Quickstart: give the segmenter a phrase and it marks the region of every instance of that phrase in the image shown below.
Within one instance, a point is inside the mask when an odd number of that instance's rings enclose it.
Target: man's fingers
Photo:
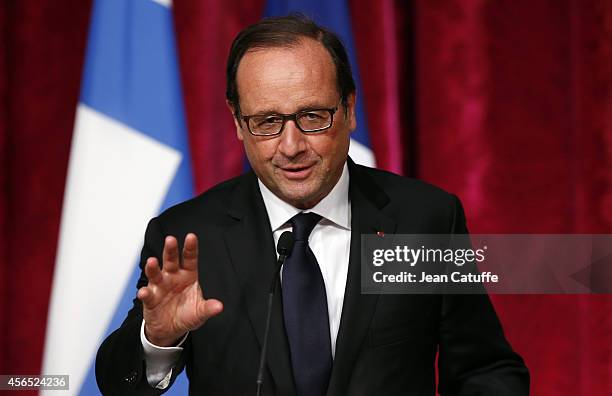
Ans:
[[[164,241],[163,258],[163,270],[169,272],[176,272],[179,268],[179,261],[178,244],[176,239],[172,236],[167,236]]]
[[[203,321],[208,320],[208,319],[217,315],[223,311],[223,305],[220,300],[212,299],[206,300],[200,300],[197,307],[198,315]]]
[[[189,270],[193,270],[197,269],[198,249],[198,240],[196,235],[192,233],[186,234],[185,241],[183,251],[183,267]]]
[[[151,284],[158,284],[163,278],[157,259],[153,257],[149,257],[145,265],[145,273],[148,279]]]
[[[145,305],[146,305],[150,304],[153,298],[153,294],[149,288],[147,287],[143,287],[138,290],[137,294],[137,298]]]

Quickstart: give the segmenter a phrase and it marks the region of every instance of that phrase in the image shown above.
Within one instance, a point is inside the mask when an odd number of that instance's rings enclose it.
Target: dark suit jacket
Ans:
[[[486,295],[362,295],[360,289],[360,235],[375,232],[414,234],[467,233],[464,215],[458,198],[423,182],[356,165],[349,159],[350,184],[349,191],[352,209],[350,261],[342,315],[328,395],[435,395],[435,358],[438,351],[439,390],[442,395],[527,395],[529,386],[529,376],[521,358],[514,353],[504,337],[499,321]],[[272,233],[255,174],[249,173],[221,184],[198,197],[169,209],[149,223],[141,258],[141,267],[149,256],[161,257],[164,236],[173,235],[182,240],[189,231],[199,236],[199,278],[205,297],[214,297],[224,302],[224,312],[189,334],[179,366],[187,368],[191,394],[214,395],[254,395],[256,388],[256,376],[266,317],[267,295],[274,271],[276,258]],[[99,349],[96,364],[97,381],[104,395],[140,395],[159,394],[147,384],[139,332],[142,319],[141,303],[135,299],[134,306],[121,327],[107,338]],[[295,395],[288,344],[283,323],[281,294],[277,293],[274,305],[264,383],[264,395]],[[147,280],[143,272],[137,286],[146,286]]]

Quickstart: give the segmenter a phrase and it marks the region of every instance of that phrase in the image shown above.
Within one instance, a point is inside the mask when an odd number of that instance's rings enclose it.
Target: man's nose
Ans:
[[[305,151],[307,147],[306,137],[297,126],[295,120],[287,120],[279,138],[280,139],[278,149],[285,157],[294,157]]]

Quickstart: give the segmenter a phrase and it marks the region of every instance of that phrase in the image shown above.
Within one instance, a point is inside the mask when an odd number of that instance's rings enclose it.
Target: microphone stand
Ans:
[[[263,383],[263,371],[266,358],[269,333],[274,296],[279,280],[279,276],[280,270],[286,259],[290,254],[293,247],[293,241],[292,232],[286,231],[280,236],[277,249],[279,256],[276,263],[276,267],[268,296],[267,312],[265,329],[264,333],[264,337],[257,378],[257,396],[261,396],[261,391]]]

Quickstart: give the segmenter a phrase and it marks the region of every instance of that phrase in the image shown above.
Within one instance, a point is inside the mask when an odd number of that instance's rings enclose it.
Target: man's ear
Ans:
[[[353,132],[356,128],[357,124],[356,115],[356,91],[355,91],[348,95],[346,103],[346,121],[349,127],[350,132]]]
[[[243,137],[242,133],[243,133],[242,127],[237,115],[237,110],[235,106],[230,102],[226,99],[226,104],[232,115],[233,120],[236,128],[236,134],[238,139],[242,141]]]

